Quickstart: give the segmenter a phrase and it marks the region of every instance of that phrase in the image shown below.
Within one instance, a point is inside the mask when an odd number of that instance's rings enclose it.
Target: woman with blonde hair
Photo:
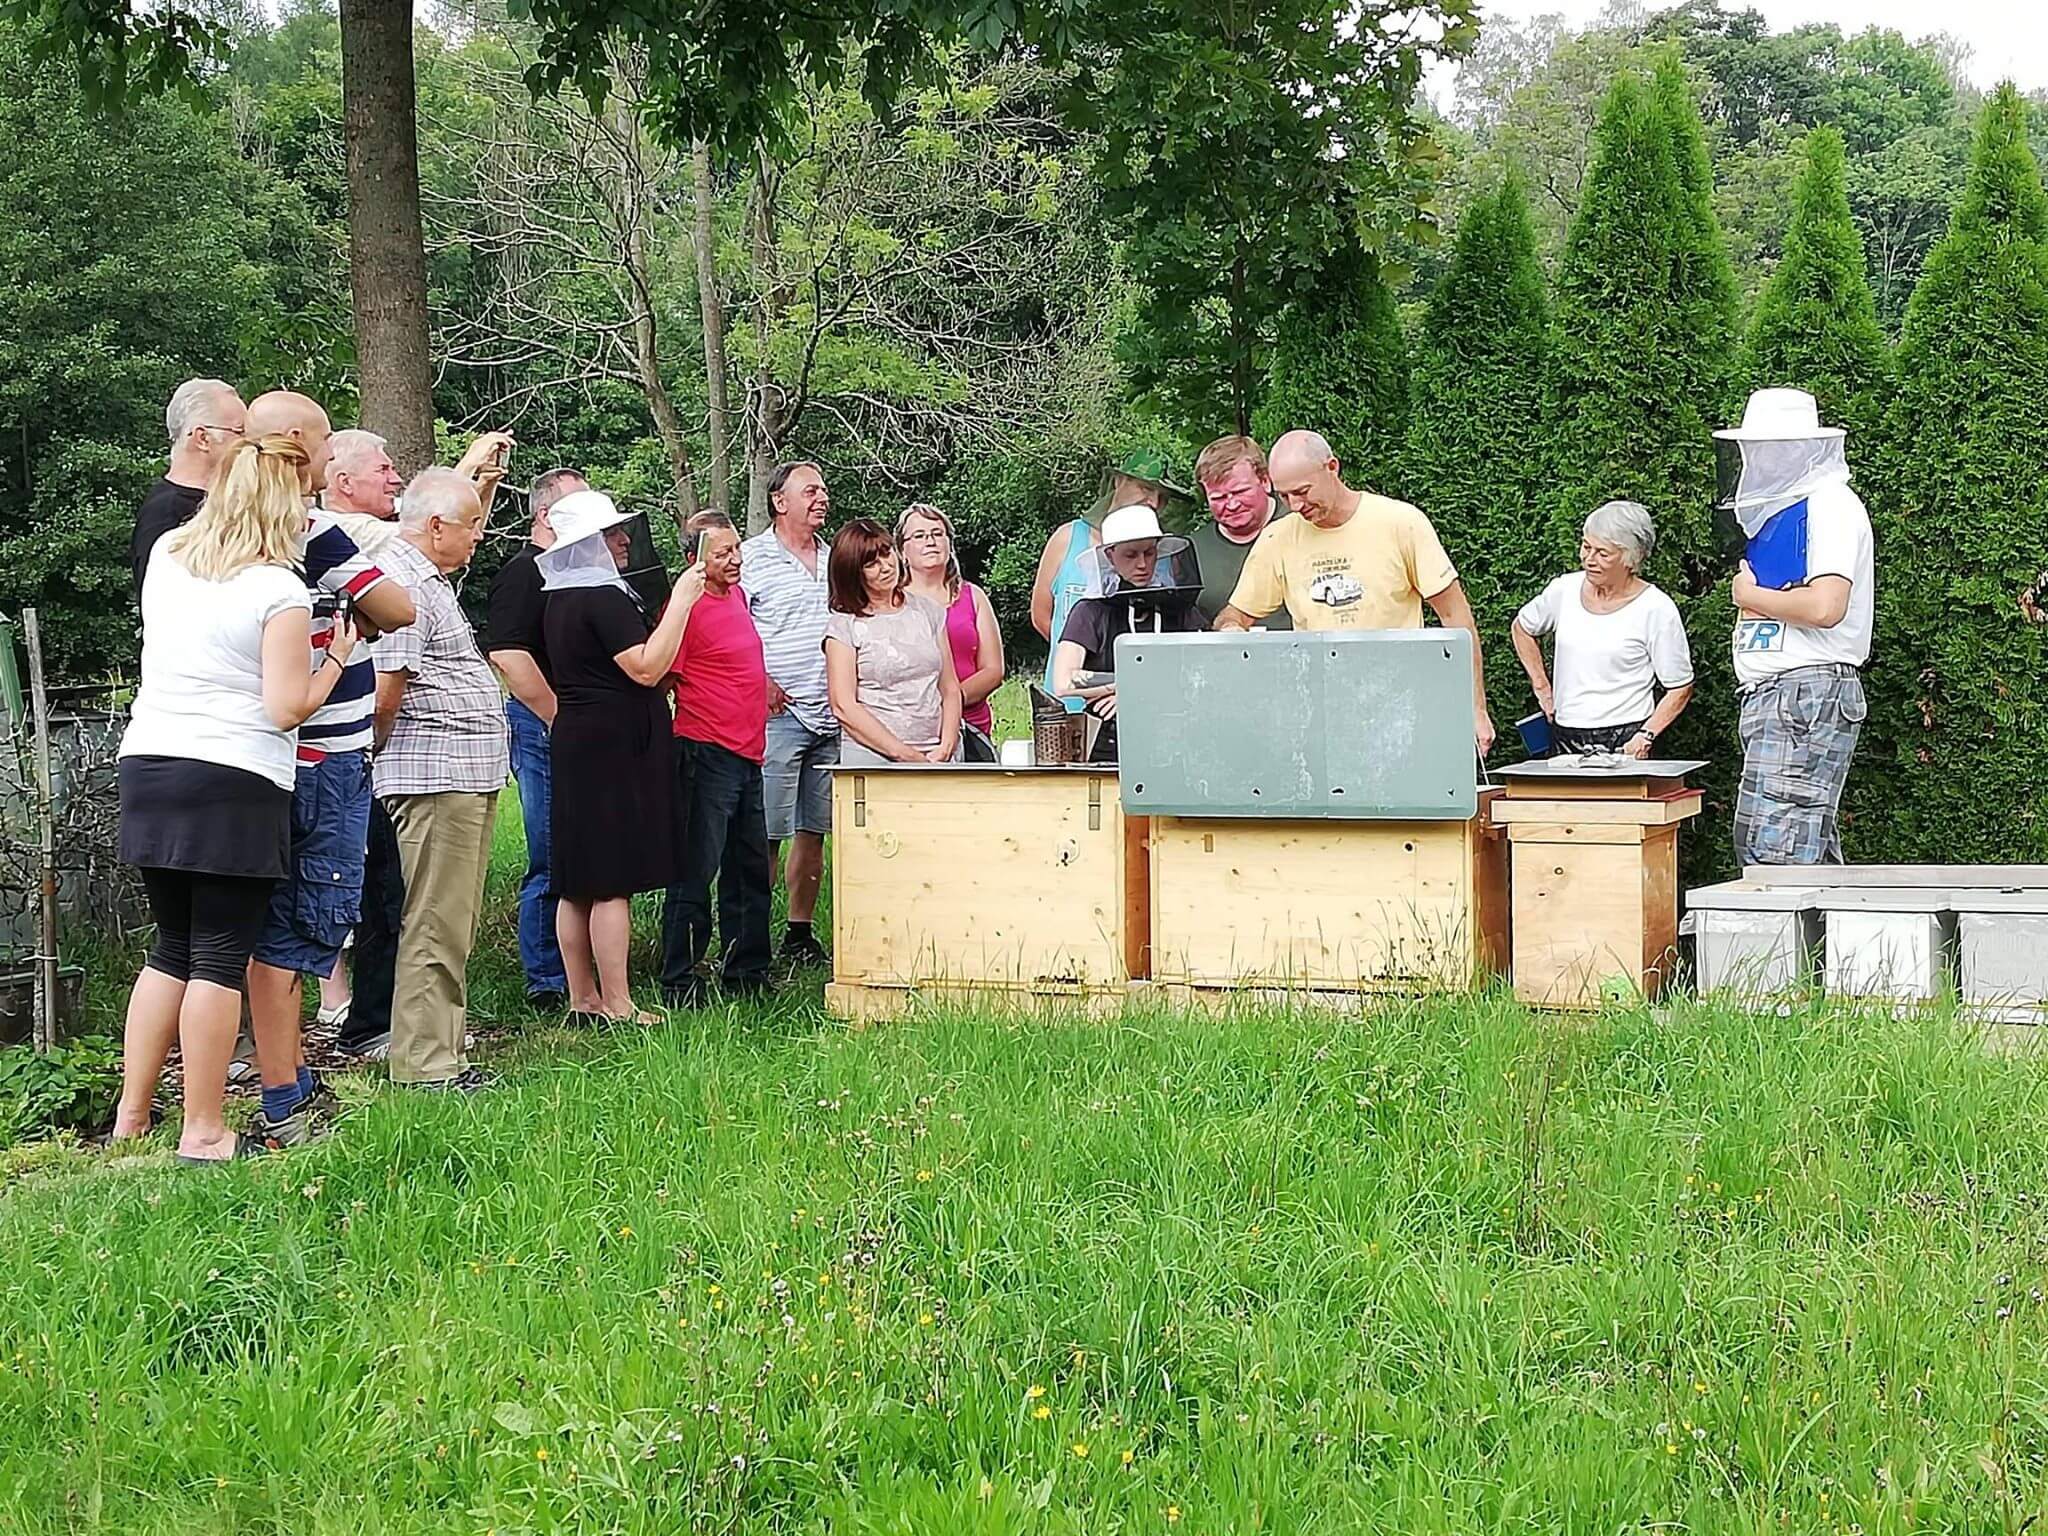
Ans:
[[[992,763],[996,760],[990,698],[1004,680],[1006,665],[1001,632],[986,591],[963,578],[951,520],[941,508],[925,503],[915,503],[904,509],[895,526],[895,541],[908,575],[906,591],[933,603],[944,615],[946,640],[952,653],[962,696],[962,748],[966,761]]]
[[[120,854],[139,869],[158,931],[132,992],[125,1027],[123,1092],[112,1136],[137,1137],[149,1129],[151,1098],[173,1039],[183,1050],[184,1112],[177,1157],[199,1166],[265,1150],[227,1130],[222,1116],[227,1067],[237,1033],[245,972],[275,881],[286,872],[298,726],[327,700],[357,639],[352,623],[341,620],[319,665],[310,669],[311,601],[297,567],[306,538],[312,465],[302,444],[277,434],[230,450],[193,521],[156,541],[142,584],[143,643],[140,685],[119,753]]]

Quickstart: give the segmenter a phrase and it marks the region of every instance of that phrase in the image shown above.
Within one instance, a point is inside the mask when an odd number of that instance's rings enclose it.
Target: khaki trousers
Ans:
[[[465,1069],[466,969],[478,927],[491,844],[497,793],[445,792],[387,797],[384,802],[396,831],[405,884],[393,996],[389,1068],[393,1083],[437,1082],[454,1078]]]

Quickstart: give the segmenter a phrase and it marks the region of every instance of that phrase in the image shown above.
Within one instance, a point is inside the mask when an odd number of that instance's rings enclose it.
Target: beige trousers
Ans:
[[[446,792],[386,797],[384,802],[396,831],[406,885],[393,989],[390,1074],[396,1084],[452,1080],[465,1069],[466,970],[479,922],[490,852],[497,793]]]

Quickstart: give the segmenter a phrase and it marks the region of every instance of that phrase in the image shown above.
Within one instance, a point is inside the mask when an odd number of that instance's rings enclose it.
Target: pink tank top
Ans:
[[[975,596],[977,588],[963,581],[959,595],[946,612],[946,630],[958,676],[963,682],[978,669],[979,634]],[[963,712],[963,723],[987,734],[992,732],[992,707],[985,701],[966,706]]]

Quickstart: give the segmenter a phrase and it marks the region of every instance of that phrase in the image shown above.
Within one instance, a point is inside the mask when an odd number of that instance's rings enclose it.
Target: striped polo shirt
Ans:
[[[829,706],[823,645],[828,614],[827,577],[829,550],[823,539],[815,539],[816,569],[814,573],[780,541],[772,527],[741,545],[741,583],[762,644],[767,674],[788,696],[788,713],[815,733],[837,733],[839,728]]]
[[[313,510],[305,548],[303,573],[314,598],[310,661],[317,670],[332,636],[337,598],[344,593],[353,601],[385,579],[385,572],[360,550],[331,513]],[[375,694],[375,672],[368,645],[358,645],[328,699],[299,729],[301,754],[368,750],[372,741]]]

